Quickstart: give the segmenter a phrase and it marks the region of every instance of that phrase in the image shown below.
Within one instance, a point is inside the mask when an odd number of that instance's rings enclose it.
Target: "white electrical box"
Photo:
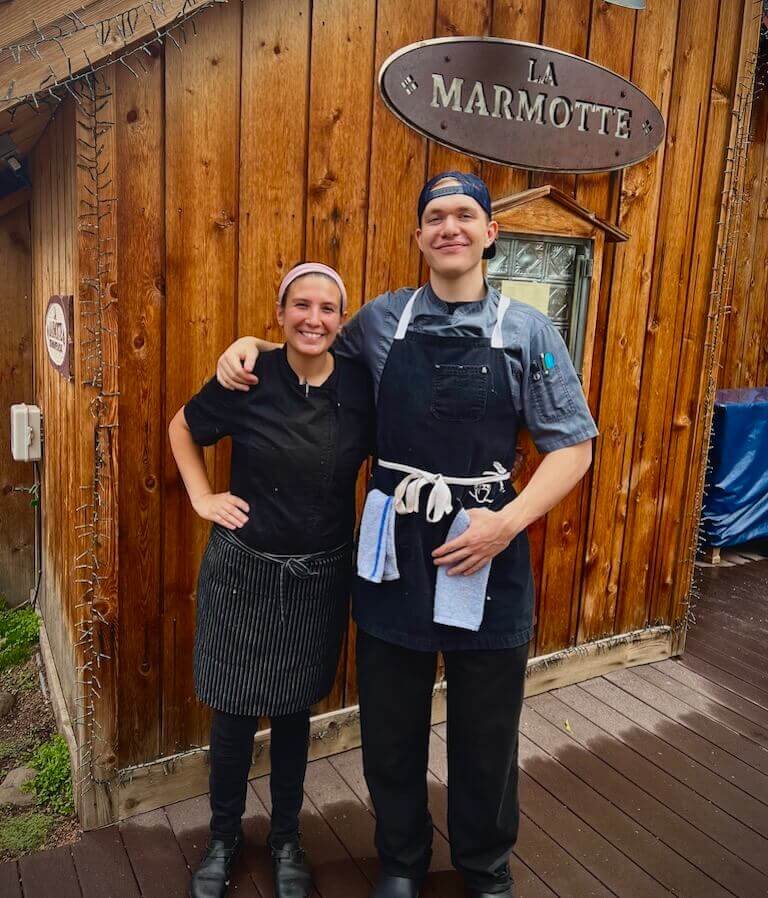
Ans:
[[[41,457],[41,413],[39,407],[20,403],[11,406],[11,447],[13,459],[19,461],[38,461]]]

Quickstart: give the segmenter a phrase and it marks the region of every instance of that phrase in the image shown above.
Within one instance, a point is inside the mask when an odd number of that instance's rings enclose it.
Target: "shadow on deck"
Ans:
[[[512,865],[520,898],[586,898],[590,896],[628,898],[664,896],[757,898],[768,895],[768,670],[765,647],[768,636],[768,560],[698,571],[702,592],[683,658],[618,672],[527,700],[521,728],[521,830]],[[189,868],[197,862],[205,843],[208,818],[207,796],[201,796],[136,817],[116,827],[85,834],[82,842],[0,866],[0,895],[4,898],[178,898],[187,895]],[[309,764],[302,829],[315,876],[316,898],[367,898],[378,869],[373,846],[374,820],[362,772],[359,749]],[[444,724],[433,728],[430,763],[430,801],[436,828],[432,871],[423,891],[425,898],[460,898],[462,881],[451,869],[446,820],[447,772]],[[243,898],[272,898],[270,867],[264,843],[268,828],[269,782],[264,777],[250,782],[245,824],[247,846],[229,894]]]

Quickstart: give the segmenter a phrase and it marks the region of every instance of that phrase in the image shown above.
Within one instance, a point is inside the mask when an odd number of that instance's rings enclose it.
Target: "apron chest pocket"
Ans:
[[[489,370],[486,365],[464,365],[436,364],[433,369],[430,411],[435,417],[442,420],[456,422],[469,422],[481,420],[485,414],[488,388]]]

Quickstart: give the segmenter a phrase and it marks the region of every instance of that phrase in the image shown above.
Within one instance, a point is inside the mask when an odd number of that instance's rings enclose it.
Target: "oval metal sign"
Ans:
[[[384,103],[408,126],[440,144],[481,159],[527,169],[578,173],[604,171],[626,167],[651,155],[664,140],[665,126],[661,112],[641,90],[618,74],[582,58],[544,46],[494,38],[464,37],[437,39],[416,43],[400,49],[385,61],[379,73],[379,86]]]
[[[72,379],[72,345],[73,341],[72,318],[73,296],[60,296],[56,295],[50,297],[47,304],[44,323],[44,336],[47,352],[52,366],[58,370],[61,375],[68,379]]]

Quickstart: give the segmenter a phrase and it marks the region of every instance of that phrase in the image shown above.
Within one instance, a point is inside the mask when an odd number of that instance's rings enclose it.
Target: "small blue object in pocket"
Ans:
[[[544,353],[544,364],[545,370],[549,371],[554,368],[556,364],[554,355],[550,352]]]

